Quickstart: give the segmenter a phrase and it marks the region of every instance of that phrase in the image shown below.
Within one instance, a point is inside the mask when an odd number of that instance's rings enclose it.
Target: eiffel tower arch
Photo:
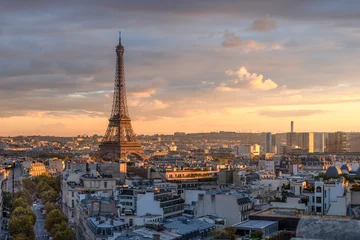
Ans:
[[[125,83],[124,64],[124,47],[121,42],[121,31],[119,34],[119,43],[116,47],[117,58],[116,62],[115,81],[113,99],[112,109],[107,129],[103,139],[99,147],[99,153],[101,158],[105,160],[125,160],[129,154],[135,155],[142,159],[146,159],[147,157],[144,153],[141,147],[141,143],[137,140],[131,124],[131,120],[129,116],[127,103]]]

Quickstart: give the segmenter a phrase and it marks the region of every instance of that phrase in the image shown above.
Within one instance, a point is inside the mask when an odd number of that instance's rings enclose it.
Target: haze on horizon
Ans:
[[[203,132],[223,130],[261,132],[265,131],[288,132],[290,120],[295,120],[296,131],[359,131],[360,88],[358,60],[360,49],[360,1],[349,1],[345,4],[334,0],[308,1],[268,0],[229,1],[183,1],[179,2],[151,0],[117,1],[55,1],[35,0],[31,1],[2,1],[0,9],[0,136],[17,135],[47,135],[70,136],[81,134],[104,134],[111,110],[116,58],[115,51],[119,29],[123,32],[128,104],[134,130],[138,134],[146,133]]]

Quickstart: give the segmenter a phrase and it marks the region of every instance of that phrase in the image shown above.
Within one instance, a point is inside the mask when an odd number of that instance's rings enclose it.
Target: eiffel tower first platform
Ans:
[[[104,160],[125,160],[130,154],[142,159],[147,159],[141,147],[141,143],[136,140],[135,136],[136,136],[131,125],[131,120],[128,111],[126,93],[124,67],[124,47],[121,42],[121,31],[119,34],[119,43],[116,47],[116,52],[117,56],[116,65],[115,84],[114,88],[113,101],[111,115],[109,119],[109,123],[104,137],[99,147],[100,157]]]

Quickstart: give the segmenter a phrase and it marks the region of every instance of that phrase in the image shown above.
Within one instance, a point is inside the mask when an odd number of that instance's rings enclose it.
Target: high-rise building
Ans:
[[[266,132],[265,135],[264,152],[267,153],[274,153],[275,151],[276,139],[276,135],[271,133],[272,132]]]
[[[334,133],[330,133],[328,134],[327,143],[327,152],[332,153],[336,153],[347,152],[349,151],[348,144],[348,137],[346,133],[344,132],[336,132]]]
[[[287,133],[287,144],[288,152],[291,152],[291,149],[306,149],[309,153],[313,153],[314,151],[314,133],[310,132],[301,133],[289,132],[291,133]]]
[[[318,133],[314,133],[314,152],[321,153],[325,152],[325,135],[324,133],[316,132]]]
[[[295,132],[294,131],[294,121],[291,121],[291,133]]]

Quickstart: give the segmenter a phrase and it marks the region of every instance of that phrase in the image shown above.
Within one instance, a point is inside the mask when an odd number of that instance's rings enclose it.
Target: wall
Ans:
[[[184,201],[185,199],[185,204],[190,205],[193,203],[191,202],[197,202],[198,200],[198,195],[201,194],[206,194],[206,191],[204,190],[184,190],[183,197]]]
[[[160,202],[154,200],[154,193],[152,192],[147,192],[144,194],[137,194],[137,209],[136,213],[138,217],[140,217],[146,215],[146,214],[159,215],[163,216],[163,209],[160,208]]]
[[[207,215],[214,215],[225,219],[228,226],[241,222],[241,214],[239,210],[239,206],[237,202],[237,197],[229,195],[214,195],[206,194],[208,195],[199,196],[199,199],[196,205],[195,217],[199,217]]]

